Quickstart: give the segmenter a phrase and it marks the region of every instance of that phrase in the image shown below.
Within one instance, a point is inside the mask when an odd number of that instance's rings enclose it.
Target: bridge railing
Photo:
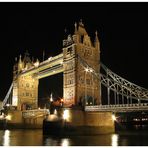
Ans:
[[[28,110],[22,111],[22,117],[25,118],[36,118],[40,116],[44,116],[44,115],[48,114],[48,109],[38,109],[36,110]]]
[[[101,105],[89,106],[85,106],[85,111],[129,111],[133,110],[131,111],[144,110],[148,110],[148,103],[141,103],[139,104],[124,104],[110,105]]]
[[[63,61],[63,54],[62,53],[54,57],[50,58],[50,60],[48,59],[40,63],[37,67],[33,66],[25,70],[26,69],[23,70],[21,74],[23,74],[33,72],[34,74],[34,71],[38,70],[38,72],[43,69],[41,68],[44,67],[47,63],[50,64],[48,63],[53,64],[58,60],[62,59]]]

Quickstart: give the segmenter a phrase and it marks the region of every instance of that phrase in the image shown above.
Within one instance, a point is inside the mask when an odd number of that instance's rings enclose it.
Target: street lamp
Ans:
[[[87,102],[86,103],[87,95],[87,89],[86,86],[87,88],[86,83],[86,76],[87,72],[92,73],[93,73],[93,69],[89,68],[85,68],[85,106]],[[94,96],[93,98],[93,106],[94,104]],[[93,75],[92,77],[92,83],[93,81]],[[91,94],[94,95],[94,93]],[[93,92],[93,87],[92,90]]]
[[[112,115],[112,120],[115,121],[116,121],[116,117],[113,113]]]
[[[65,121],[69,119],[70,115],[69,110],[65,109],[67,110],[64,110],[63,114],[63,118]]]
[[[50,102],[53,102],[53,99],[52,94],[51,92],[50,98]]]
[[[85,68],[85,96],[84,105],[86,105],[87,101],[86,103],[87,95],[87,91],[86,88],[87,90],[86,86],[87,88],[86,83],[86,75],[89,70],[88,68]]]

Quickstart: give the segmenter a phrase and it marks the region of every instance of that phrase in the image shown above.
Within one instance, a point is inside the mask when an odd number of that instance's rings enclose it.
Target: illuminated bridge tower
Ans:
[[[91,68],[90,67],[98,73],[100,72],[100,44],[97,35],[97,31],[96,33],[95,40],[93,44],[92,42],[84,27],[84,24],[80,21],[78,27],[76,23],[75,24],[75,28],[74,35],[68,35],[67,39],[63,40],[63,55],[64,75],[64,102],[65,106],[78,105],[89,105],[100,104],[101,100],[100,83],[99,79],[95,77],[95,75],[87,68]]]
[[[30,58],[28,52],[26,52],[24,57],[22,61],[22,57],[20,55],[19,61],[14,65],[13,74],[13,92],[12,105],[17,107],[18,110],[33,109],[37,108],[38,104],[38,79],[34,78],[33,75],[21,75],[21,72],[24,70],[26,70],[33,66],[33,62]]]

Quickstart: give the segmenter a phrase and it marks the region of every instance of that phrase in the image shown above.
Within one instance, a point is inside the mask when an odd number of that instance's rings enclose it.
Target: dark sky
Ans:
[[[148,49],[148,2],[126,2],[87,2],[60,2],[42,2],[44,3],[37,2],[30,3],[16,2],[8,3],[0,2],[0,72],[0,99],[3,99],[12,81],[12,71],[15,57],[16,57],[28,50],[31,56],[36,57],[42,60],[42,53],[45,49],[45,57],[53,56],[62,52],[62,41],[64,37],[64,29],[66,28],[69,33],[73,33],[74,29],[74,23],[82,19],[88,33],[94,40],[94,32],[98,29],[98,34],[101,44],[101,61],[114,72],[121,76],[138,85],[148,88],[147,56],[148,57],[147,51]],[[48,91],[55,91],[50,89],[51,83],[55,83],[55,90],[57,84],[59,88],[62,83],[59,85],[56,80],[62,80],[61,76],[56,77],[54,76],[40,81],[40,94],[48,94]]]

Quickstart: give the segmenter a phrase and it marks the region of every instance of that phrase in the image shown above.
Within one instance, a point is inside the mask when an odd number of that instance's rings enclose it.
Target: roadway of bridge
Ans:
[[[85,106],[85,111],[88,111],[92,112],[97,111],[103,112],[107,111],[116,112],[133,112],[144,111],[148,111],[148,103],[142,103],[140,104],[127,104],[111,105],[103,105],[89,106]]]

